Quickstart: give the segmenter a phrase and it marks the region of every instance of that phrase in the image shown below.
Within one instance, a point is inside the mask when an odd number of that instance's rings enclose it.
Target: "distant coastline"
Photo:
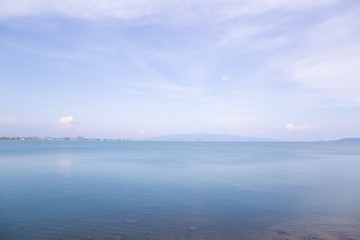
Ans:
[[[29,141],[29,140],[36,141],[141,141],[162,142],[166,141],[167,142],[291,142],[293,141],[288,141],[273,139],[263,138],[249,137],[245,137],[229,135],[205,134],[180,134],[178,135],[164,136],[151,138],[139,139],[121,138],[117,139],[105,138],[86,138],[81,136],[75,137],[8,137],[6,136],[0,137],[0,140],[6,140]],[[307,142],[342,142],[347,143],[360,142],[360,138],[344,138],[335,140],[321,141],[304,141]]]
[[[86,138],[79,136],[81,137],[62,137],[58,138],[54,137],[0,137],[0,140],[16,140],[23,141],[21,140],[27,141],[25,140],[42,141],[135,141],[131,139],[116,139],[98,138]]]
[[[330,142],[360,142],[360,138],[341,138],[343,139],[333,140]]]

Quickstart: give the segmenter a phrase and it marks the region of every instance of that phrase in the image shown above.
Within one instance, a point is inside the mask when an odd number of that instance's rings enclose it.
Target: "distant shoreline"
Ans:
[[[127,139],[112,139],[92,138],[74,137],[76,138],[66,137],[57,138],[53,137],[0,137],[0,140],[8,140],[27,141],[31,140],[36,141],[135,141],[137,140]]]
[[[274,141],[245,141],[223,140],[219,140],[197,139],[167,139],[169,140],[164,139],[160,140],[152,139],[126,139],[128,138],[120,139],[94,138],[74,137],[63,137],[59,138],[53,137],[0,137],[0,142],[1,140],[20,141],[116,141],[139,142],[212,142],[235,143],[287,143],[302,142],[315,143],[313,142],[319,143],[324,142],[328,143],[330,142],[353,143],[360,143],[360,138],[344,138],[336,140],[308,141],[280,141],[282,140]]]

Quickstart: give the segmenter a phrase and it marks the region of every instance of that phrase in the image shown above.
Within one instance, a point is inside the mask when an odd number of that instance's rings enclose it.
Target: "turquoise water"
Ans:
[[[140,142],[0,141],[0,240],[55,240],[92,239],[124,240],[151,239],[163,240],[218,239],[263,239],[282,240],[289,239],[310,240],[333,239],[343,240],[360,239],[360,144],[356,143],[227,143],[185,142]]]

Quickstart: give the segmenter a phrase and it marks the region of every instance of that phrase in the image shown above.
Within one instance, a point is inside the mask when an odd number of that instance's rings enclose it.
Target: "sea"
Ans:
[[[283,142],[250,143],[242,142],[152,142],[130,141],[0,141],[0,240],[213,240],[328,240],[360,240],[360,143],[320,142],[293,143]]]

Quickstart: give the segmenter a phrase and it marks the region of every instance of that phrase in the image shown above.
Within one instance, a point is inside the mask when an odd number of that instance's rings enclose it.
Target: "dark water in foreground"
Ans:
[[[228,240],[232,239],[311,240],[332,239],[343,240],[360,239],[360,144],[352,143],[209,143],[143,142],[53,142],[31,141],[0,141],[0,240],[69,240],[78,239],[137,240],[144,239],[189,240],[193,239]]]

